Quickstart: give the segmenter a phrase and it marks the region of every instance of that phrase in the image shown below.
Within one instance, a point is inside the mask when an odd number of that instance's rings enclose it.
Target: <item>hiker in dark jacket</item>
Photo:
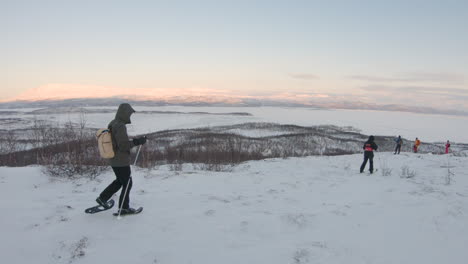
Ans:
[[[396,145],[395,151],[394,154],[400,154],[400,152],[402,144],[402,140],[401,136],[397,136],[399,137],[395,139]]]
[[[147,143],[146,142],[146,138],[142,137],[129,140],[126,125],[131,123],[130,117],[135,111],[129,104],[124,103],[119,106],[114,120],[109,123],[108,128],[111,132],[113,148],[115,153],[114,157],[109,160],[110,164],[115,174],[116,178],[100,195],[96,200],[98,204],[104,207],[108,207],[106,203],[111,197],[115,193],[121,188],[122,188],[119,200],[119,206],[122,214],[135,212],[135,209],[129,207],[130,193],[132,185],[130,162],[130,151],[133,147]],[[127,188],[127,194],[124,193]]]
[[[370,136],[368,140],[365,143],[363,147],[364,151],[364,160],[360,168],[360,172],[361,174],[364,170],[368,160],[369,160],[370,165],[369,170],[372,175],[373,171],[373,159],[374,155],[373,151],[376,150],[377,150],[378,146],[375,144],[374,140],[374,136]]]

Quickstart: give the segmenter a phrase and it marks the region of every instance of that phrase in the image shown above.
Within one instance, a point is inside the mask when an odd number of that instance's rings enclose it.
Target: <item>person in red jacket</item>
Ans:
[[[416,137],[413,148],[415,154],[416,153],[418,152],[419,145],[420,147],[421,141],[417,138]]]
[[[448,154],[450,149],[450,143],[448,139],[447,142],[445,146],[445,154]]]
[[[363,147],[364,151],[364,160],[360,168],[360,172],[361,174],[364,170],[368,160],[370,165],[369,170],[372,175],[373,171],[373,159],[374,155],[373,151],[376,150],[377,150],[378,146],[375,144],[374,140],[374,136],[370,136],[368,140],[365,143]]]

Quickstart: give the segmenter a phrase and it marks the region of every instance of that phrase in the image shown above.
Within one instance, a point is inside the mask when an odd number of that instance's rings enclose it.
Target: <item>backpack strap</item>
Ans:
[[[112,132],[112,128],[109,123],[108,129],[109,133],[110,133],[113,147],[115,154],[119,148],[118,147],[117,142],[115,138],[114,133]]]

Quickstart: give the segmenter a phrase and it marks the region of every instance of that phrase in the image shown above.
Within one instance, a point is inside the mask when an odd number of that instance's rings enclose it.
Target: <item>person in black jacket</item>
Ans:
[[[130,140],[127,133],[126,125],[131,123],[130,117],[135,111],[128,103],[124,103],[119,106],[116,114],[115,119],[110,122],[108,126],[112,135],[112,140],[115,156],[108,161],[115,174],[116,178],[99,196],[96,200],[97,203],[105,208],[109,208],[106,203],[111,197],[115,193],[122,188],[119,200],[119,210],[121,209],[121,214],[134,213],[135,209],[131,208],[129,204],[130,198],[130,192],[132,187],[132,183],[130,163],[130,149],[136,146],[146,144],[146,137],[135,138]]]
[[[374,155],[373,151],[376,150],[377,150],[378,146],[375,144],[374,140],[374,136],[371,135],[367,141],[365,143],[363,147],[364,151],[364,160],[360,168],[360,172],[361,174],[364,170],[368,160],[369,160],[370,165],[369,170],[372,175],[373,171],[373,159]]]

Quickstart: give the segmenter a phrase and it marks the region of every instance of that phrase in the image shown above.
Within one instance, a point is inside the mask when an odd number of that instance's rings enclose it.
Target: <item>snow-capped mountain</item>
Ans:
[[[358,98],[349,98],[319,94],[275,93],[267,95],[243,95],[225,90],[197,88],[180,89],[176,88],[167,89],[161,88],[140,88],[126,89],[113,87],[90,85],[50,84],[28,90],[16,97],[6,100],[0,101],[0,108],[76,106],[91,106],[116,105],[123,101],[143,105],[153,106],[162,105],[203,106],[269,106],[292,107],[307,107],[329,109],[346,109],[394,111],[435,114],[460,115],[468,115],[464,110],[419,106],[414,106],[399,104],[378,104],[363,101]]]

